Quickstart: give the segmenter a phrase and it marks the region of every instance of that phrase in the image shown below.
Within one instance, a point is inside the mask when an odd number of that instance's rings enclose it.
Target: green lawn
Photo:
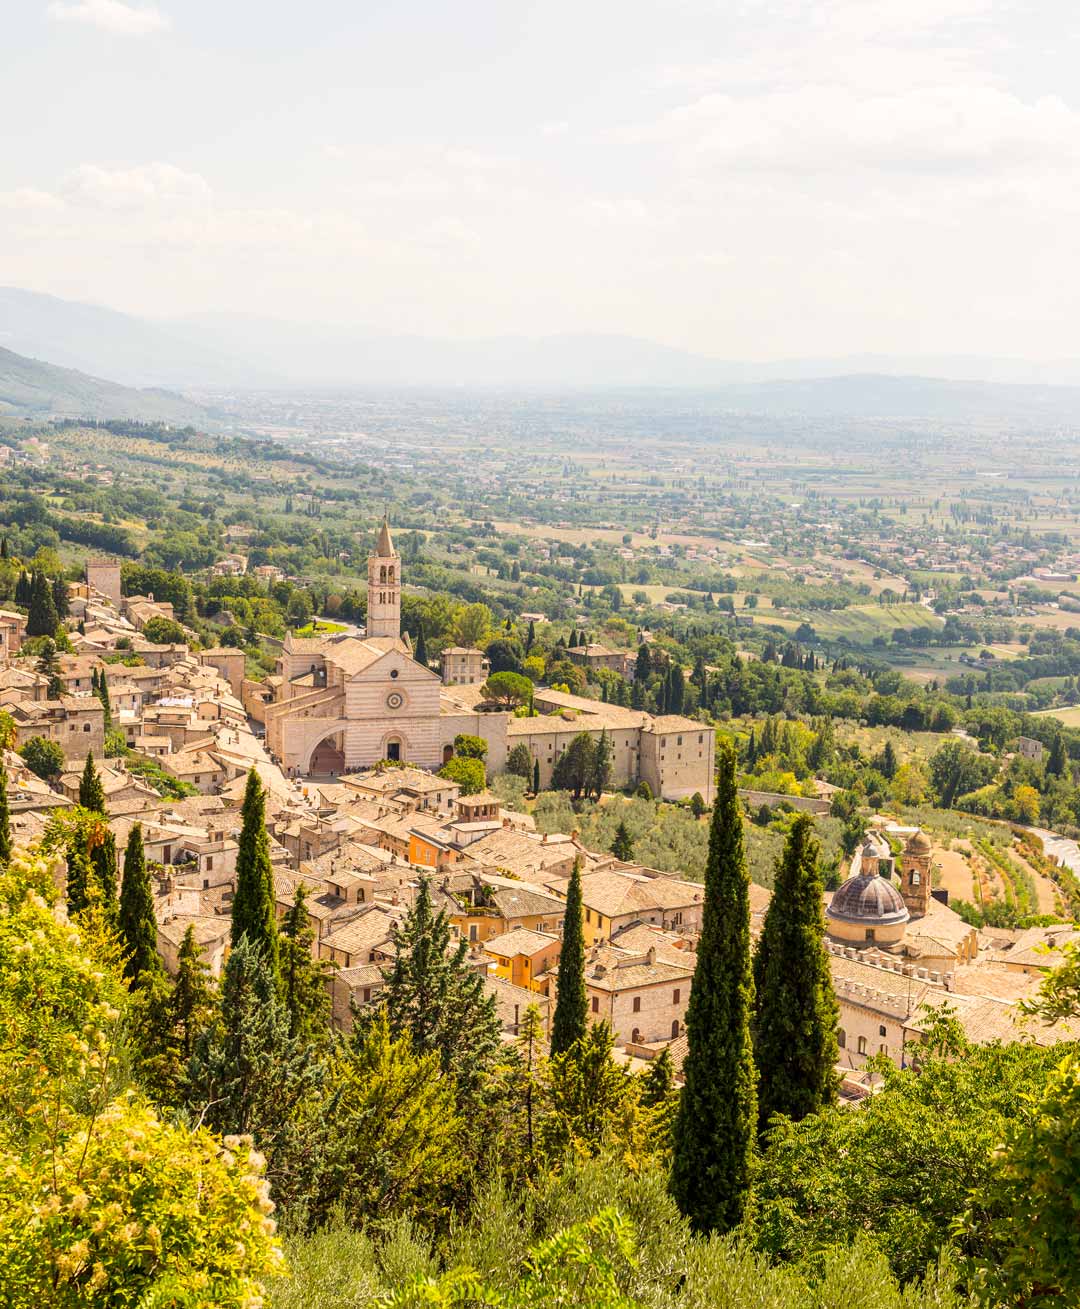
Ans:
[[[890,640],[893,630],[918,627],[941,628],[944,621],[920,604],[909,603],[886,606],[873,604],[850,606],[846,609],[820,612],[808,611],[795,611],[782,616],[768,610],[760,615],[763,625],[775,624],[792,631],[803,622],[809,622],[821,640],[837,640],[844,638],[856,645],[869,645],[878,635]]]

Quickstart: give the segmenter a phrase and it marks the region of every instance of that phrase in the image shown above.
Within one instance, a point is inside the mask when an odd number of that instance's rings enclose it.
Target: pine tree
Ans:
[[[87,756],[79,788],[79,803],[81,807],[102,815],[106,815],[106,805],[104,789],[94,763],[92,750]]]
[[[272,867],[270,857],[269,840],[265,825],[265,794],[255,767],[249,771],[242,809],[242,823],[236,867],[235,895],[233,900],[231,940],[235,948],[245,935],[251,945],[265,952],[272,973],[277,974],[279,952]]]
[[[54,636],[59,622],[51,587],[48,580],[42,572],[38,571],[33,574],[28,607],[27,633],[28,637],[45,636]]]
[[[633,843],[628,830],[624,821],[620,820],[610,849],[612,854],[621,861],[628,862],[633,858]]]
[[[585,953],[581,872],[581,861],[579,856],[575,861],[567,891],[562,943],[558,968],[557,998],[551,1026],[551,1053],[553,1057],[565,1053],[587,1033],[587,999],[585,981]]]
[[[300,882],[296,888],[294,903],[287,911],[282,921],[280,939],[282,993],[289,1020],[290,1035],[315,1043],[323,1040],[329,1035],[330,999],[326,984],[326,963],[313,957],[314,933],[306,911],[304,885]]]
[[[426,668],[429,666],[429,662],[426,647],[424,628],[422,622],[418,624],[417,638],[414,657],[416,661]]]
[[[125,951],[124,974],[134,986],[138,984],[143,975],[159,968],[157,949],[157,930],[152,881],[145,857],[141,824],[137,823],[131,829],[125,851],[118,917],[118,924]]]
[[[749,876],[744,852],[741,810],[736,790],[736,756],[730,741],[718,744],[718,774],[707,861],[702,926],[686,1020],[688,1051],[683,1067],[684,1084],[673,1136],[673,1157],[670,1190],[695,1231],[730,1231],[742,1221],[749,1201],[753,1147],[757,1119],[755,1075],[750,1030],[753,996],[750,944]]]
[[[882,753],[879,771],[885,777],[890,780],[894,777],[898,766],[895,751],[891,739],[887,739]]]
[[[823,890],[818,862],[819,850],[809,815],[799,815],[792,824],[777,871],[773,895],[767,911],[754,961],[755,994],[754,1052],[760,1078],[759,1123],[763,1131],[774,1113],[782,1113],[797,1121],[836,1101],[837,1022],[838,1008],[833,989],[829,957],[824,943]]]
[[[532,778],[532,788],[534,795],[538,795],[540,791],[540,772],[539,759],[535,759],[533,763]]]
[[[535,621],[530,618],[525,647],[525,653],[528,654],[535,642],[536,637],[535,628]]]
[[[8,775],[0,753],[0,868],[7,865],[11,855],[12,845],[8,791]]]
[[[455,1076],[462,1094],[467,1096],[477,1089],[500,1047],[499,1024],[494,997],[485,995],[482,978],[468,963],[468,945],[463,937],[451,950],[451,925],[445,911],[433,912],[429,878],[421,877],[417,898],[401,926],[391,929],[396,955],[380,997],[394,1039],[408,1033],[417,1054],[438,1053],[443,1070]]]

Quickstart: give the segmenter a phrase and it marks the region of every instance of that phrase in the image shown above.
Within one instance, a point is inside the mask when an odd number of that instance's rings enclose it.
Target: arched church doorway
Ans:
[[[343,746],[343,733],[339,731],[326,736],[312,751],[309,769],[309,774],[317,776],[338,776],[345,772],[345,760]]]
[[[443,747],[442,761],[445,766],[454,756],[454,749],[453,745],[449,744]]]
[[[390,738],[386,744],[386,757],[389,761],[396,762],[401,762],[404,756],[403,743],[399,738]]]

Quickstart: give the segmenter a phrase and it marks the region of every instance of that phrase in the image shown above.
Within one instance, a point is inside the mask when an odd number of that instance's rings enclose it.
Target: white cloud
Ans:
[[[202,176],[163,162],[154,162],[127,169],[111,169],[92,164],[82,164],[68,176],[63,185],[63,194],[75,203],[109,209],[143,208],[161,203],[205,203],[211,196],[210,186]]]
[[[30,211],[54,210],[62,207],[62,203],[58,197],[48,192],[28,187],[23,187],[0,193],[0,209]]]
[[[136,7],[119,0],[52,0],[48,7],[49,16],[57,21],[82,23],[107,31],[127,35],[145,35],[166,30],[170,27],[170,19],[155,8]]]

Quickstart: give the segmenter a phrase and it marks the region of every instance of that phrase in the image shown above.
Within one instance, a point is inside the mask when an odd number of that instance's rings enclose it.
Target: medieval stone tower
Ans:
[[[906,842],[900,861],[901,880],[900,891],[912,917],[925,915],[928,909],[932,887],[930,842],[922,831],[918,831]]]
[[[379,531],[374,554],[368,559],[367,633],[369,637],[400,637],[401,590],[400,559],[393,545],[388,523],[385,517]]]

